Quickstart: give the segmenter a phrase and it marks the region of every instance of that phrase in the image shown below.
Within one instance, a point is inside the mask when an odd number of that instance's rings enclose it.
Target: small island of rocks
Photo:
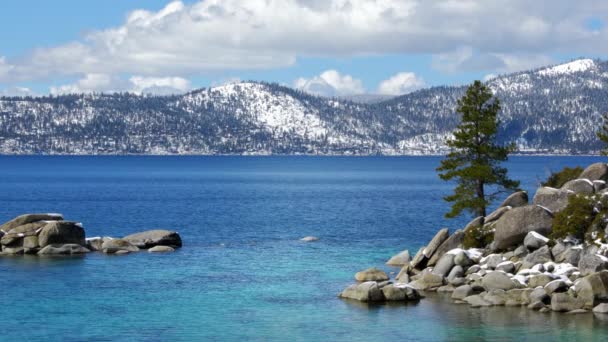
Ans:
[[[608,245],[606,239],[608,235],[608,189],[605,184],[608,179],[608,166],[602,162],[588,167],[574,179],[569,180],[559,188],[545,186],[538,189],[530,205],[526,191],[514,192],[492,213],[484,217],[477,217],[463,228],[450,234],[447,228],[439,230],[428,244],[420,248],[412,259],[408,251],[403,251],[386,262],[390,266],[400,266],[401,270],[393,280],[382,269],[372,268],[357,273],[355,277],[357,282],[344,290],[338,297],[371,303],[420,300],[427,291],[449,293],[449,299],[458,304],[467,304],[473,307],[502,306],[522,306],[542,312],[564,312],[572,314],[591,312],[608,315]]]
[[[121,255],[144,250],[151,252],[171,252],[183,245],[180,235],[176,231],[162,230],[153,230],[132,234],[121,238],[105,237],[95,237],[87,238],[82,223],[64,220],[63,214],[49,214],[27,214],[19,216],[5,223],[0,226],[0,255],[75,255],[93,252],[101,252],[107,254]]]

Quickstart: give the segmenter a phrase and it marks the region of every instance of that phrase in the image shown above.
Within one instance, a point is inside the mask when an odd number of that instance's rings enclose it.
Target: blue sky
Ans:
[[[493,75],[564,62],[580,57],[603,58],[606,54],[605,1],[578,1],[575,7],[571,1],[539,1],[532,4],[526,1],[423,0],[285,0],[281,1],[243,0],[168,1],[164,0],[54,0],[2,0],[0,17],[0,94],[37,94],[102,91],[175,92],[237,80],[260,80],[276,82],[327,95],[370,93],[398,94],[429,86],[462,84]]]

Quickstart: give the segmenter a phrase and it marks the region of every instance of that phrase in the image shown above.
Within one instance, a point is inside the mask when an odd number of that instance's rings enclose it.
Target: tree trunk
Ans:
[[[485,199],[484,188],[484,184],[483,180],[478,180],[477,185],[477,196],[480,200],[484,201],[478,209],[479,215],[480,216],[485,217],[486,215]]]

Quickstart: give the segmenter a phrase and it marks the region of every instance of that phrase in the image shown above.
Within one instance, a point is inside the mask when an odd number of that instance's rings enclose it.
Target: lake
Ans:
[[[279,341],[457,340],[520,339],[605,340],[608,336],[608,323],[590,315],[543,314],[519,308],[490,308],[478,309],[452,304],[440,295],[432,295],[416,304],[370,306],[338,299],[336,295],[353,280],[356,272],[375,265],[395,273],[399,270],[383,266],[388,257],[406,248],[414,253],[441,228],[460,229],[469,220],[465,217],[447,221],[443,216],[449,207],[441,198],[451,191],[451,185],[440,180],[435,171],[441,157],[135,157],[0,156],[0,222],[28,212],[60,212],[69,220],[82,221],[88,236],[122,236],[147,229],[162,228],[179,230],[185,246],[173,254],[156,255],[139,253],[123,256],[90,255],[66,258],[0,257],[0,288],[4,290],[1,340],[48,341],[115,340],[178,341],[207,340],[237,341],[248,340]],[[571,157],[517,156],[506,163],[512,178],[519,179],[532,196],[540,181],[565,166],[588,165],[605,157]],[[317,243],[303,243],[298,239],[311,235],[321,237]]]

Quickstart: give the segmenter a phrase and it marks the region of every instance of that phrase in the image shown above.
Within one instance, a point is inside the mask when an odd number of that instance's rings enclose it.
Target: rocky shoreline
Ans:
[[[104,237],[95,237],[87,238],[82,223],[64,220],[62,214],[50,214],[27,214],[19,216],[5,223],[0,226],[0,256],[15,255],[37,255],[41,256],[56,255],[75,255],[93,252],[101,252],[107,254],[121,255],[144,250],[151,252],[171,252],[182,246],[182,241],[178,232],[166,230],[152,230],[128,235],[122,238]]]
[[[566,208],[571,197],[577,194],[607,196],[608,165],[600,162],[588,167],[575,179],[569,181],[560,188],[541,187],[537,191],[530,205],[527,193],[522,191],[512,194],[492,213],[484,217],[477,217],[462,229],[450,234],[447,228],[442,229],[411,258],[409,251],[403,251],[390,259],[386,265],[402,267],[400,271],[392,280],[386,272],[375,267],[357,273],[355,277],[357,283],[346,288],[338,297],[370,303],[420,300],[427,291],[451,293],[451,300],[457,304],[467,304],[473,307],[504,306],[522,306],[542,312],[552,312],[608,314],[608,244],[605,238],[608,234],[608,229],[591,241],[582,241],[570,236],[554,240],[549,238],[553,230],[555,215]],[[475,228],[493,232],[493,239],[481,248],[464,248],[466,238]]]

